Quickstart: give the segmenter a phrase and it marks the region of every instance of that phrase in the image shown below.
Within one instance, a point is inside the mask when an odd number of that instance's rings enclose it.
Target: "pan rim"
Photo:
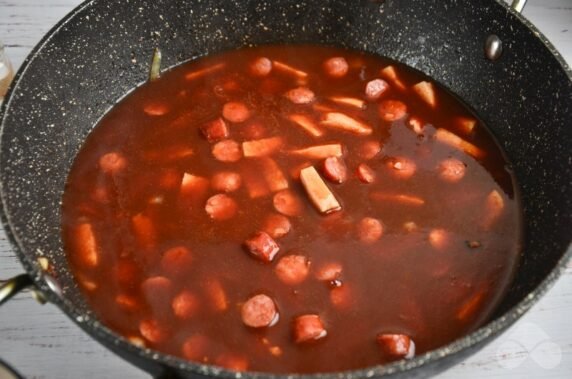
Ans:
[[[361,369],[329,373],[301,374],[275,374],[263,372],[234,372],[219,367],[192,362],[153,350],[135,346],[97,321],[79,312],[68,300],[61,298],[47,286],[39,269],[25,253],[19,237],[14,231],[7,208],[4,184],[0,180],[0,218],[9,241],[24,268],[47,299],[65,313],[74,323],[91,336],[96,336],[121,349],[139,357],[170,369],[179,370],[202,375],[229,378],[249,377],[258,379],[315,378],[325,379],[344,378],[355,378],[381,376],[407,372],[451,356],[455,356],[472,347],[483,346],[516,322],[527,311],[549,290],[564,271],[568,262],[572,260],[572,243],[569,243],[566,251],[545,279],[521,301],[502,315],[473,332],[442,347],[428,352],[409,360],[404,360],[389,364],[372,366]],[[47,32],[27,56],[18,71],[0,109],[0,147],[3,139],[5,124],[5,115],[10,106],[13,97],[19,86],[20,81],[45,45],[69,22],[84,10],[102,0],[86,0],[76,7]],[[499,5],[511,14],[539,39],[557,61],[570,81],[572,81],[572,69],[553,45],[532,23],[521,14],[515,11],[502,0],[492,0],[490,5]]]

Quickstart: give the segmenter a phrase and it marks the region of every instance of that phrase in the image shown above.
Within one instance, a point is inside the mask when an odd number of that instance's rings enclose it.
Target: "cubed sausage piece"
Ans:
[[[281,258],[278,262],[275,268],[275,271],[279,279],[283,282],[290,285],[296,285],[302,283],[307,278],[309,271],[310,263],[307,257],[300,255],[289,255]]]
[[[208,338],[201,334],[197,334],[190,337],[185,340],[182,346],[182,353],[185,358],[189,360],[202,362],[205,357],[209,343]]]
[[[365,217],[358,223],[357,228],[357,233],[359,240],[367,244],[371,244],[375,242],[380,239],[383,233],[383,226],[381,222],[377,219],[370,217]]]
[[[236,162],[242,158],[242,152],[240,144],[233,140],[224,140],[217,143],[213,146],[211,151],[214,157],[218,160],[222,162]]]
[[[263,225],[263,230],[267,233],[273,238],[279,238],[284,236],[290,232],[291,228],[291,224],[289,220],[286,216],[279,214],[270,214],[266,219]]]
[[[318,315],[312,314],[308,314],[297,317],[294,321],[294,338],[296,343],[304,343],[314,341],[326,337],[327,332],[322,321]]]
[[[231,122],[238,123],[243,122],[250,118],[251,114],[250,110],[248,108],[244,103],[240,102],[229,102],[224,104],[222,112],[223,117],[227,120]]]
[[[368,100],[374,101],[380,98],[381,96],[389,87],[388,83],[384,80],[380,79],[375,79],[370,81],[366,84],[365,91],[365,95]]]
[[[224,139],[228,137],[229,134],[227,125],[223,119],[219,117],[215,120],[206,123],[201,126],[200,129],[203,134],[209,143],[217,142]]]
[[[349,66],[345,58],[341,57],[332,57],[324,62],[323,67],[326,73],[330,76],[336,78],[340,78],[345,76],[348,72]]]
[[[306,87],[297,87],[286,92],[285,97],[293,103],[296,104],[309,104],[315,100],[315,95],[313,91]]]
[[[245,241],[245,246],[249,252],[255,257],[265,262],[271,262],[279,251],[279,246],[267,233],[263,232],[258,232],[249,239]]]
[[[378,334],[377,341],[384,354],[396,359],[403,359],[401,358],[409,359],[414,357],[415,353],[415,344],[413,340],[408,336],[403,334]]]
[[[265,57],[259,57],[252,61],[249,67],[251,74],[258,77],[263,77],[269,75],[272,70],[272,61]]]
[[[303,209],[303,205],[299,197],[295,195],[292,191],[288,190],[283,190],[278,192],[274,195],[273,202],[274,208],[279,212],[287,216],[296,216],[300,214]]]
[[[324,176],[329,180],[335,183],[341,184],[345,182],[347,178],[347,167],[343,159],[344,158],[333,156],[335,157],[329,157],[324,160],[323,167]]]
[[[228,353],[224,353],[216,357],[215,364],[230,370],[237,371],[246,371],[248,368],[248,361],[244,356]]]
[[[227,195],[223,194],[218,194],[209,198],[206,203],[205,209],[210,218],[214,220],[222,221],[230,219],[237,213],[238,207],[236,203],[232,198]]]
[[[375,156],[381,152],[381,143],[375,140],[364,141],[359,147],[358,150],[358,156],[363,159],[366,160],[370,160],[374,158]]]
[[[233,192],[239,189],[242,183],[241,177],[238,173],[230,171],[224,171],[215,174],[211,180],[211,187],[217,191],[226,192]]]
[[[384,120],[390,122],[398,120],[402,118],[406,115],[407,111],[407,107],[403,102],[396,100],[385,100],[380,103],[378,108],[380,117]]]
[[[331,262],[323,265],[318,268],[315,275],[318,280],[329,282],[340,279],[341,275],[343,269],[341,264],[337,262]]]
[[[102,171],[107,174],[116,174],[124,170],[127,165],[127,160],[119,153],[115,152],[107,153],[100,157],[99,162],[99,166]]]
[[[172,309],[175,316],[181,319],[185,320],[189,319],[194,316],[197,312],[199,308],[199,300],[197,296],[188,290],[185,290],[175,296],[171,304]]]
[[[439,250],[443,250],[447,245],[449,241],[449,234],[443,229],[432,229],[429,234],[428,238],[430,243],[432,247]]]
[[[152,319],[147,319],[149,320],[144,320],[139,323],[139,330],[141,335],[147,340],[153,343],[159,343],[167,339],[168,335],[167,329],[163,326],[156,320]]]
[[[458,159],[452,158],[441,161],[438,168],[439,176],[442,180],[452,183],[458,182],[464,177],[466,170],[466,165]]]
[[[376,175],[373,169],[371,168],[366,164],[363,163],[358,165],[357,171],[357,175],[360,181],[367,184],[371,183],[375,181]]]
[[[193,261],[193,257],[190,250],[184,246],[177,246],[171,248],[164,252],[161,261],[161,267],[164,272],[172,276],[176,276],[186,272],[191,266]]]
[[[276,324],[279,318],[279,313],[273,300],[269,296],[262,294],[258,294],[248,299],[243,305],[241,309],[241,315],[243,323],[248,326],[254,328],[270,327]]]
[[[413,176],[416,170],[416,165],[414,161],[408,158],[404,157],[394,157],[389,159],[387,163],[391,173],[396,177],[402,179],[408,179]]]

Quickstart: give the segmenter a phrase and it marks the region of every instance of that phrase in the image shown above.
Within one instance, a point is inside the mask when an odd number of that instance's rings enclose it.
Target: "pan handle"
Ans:
[[[513,0],[511,7],[512,9],[521,14],[526,4],[527,0]]]
[[[34,285],[34,284],[30,276],[26,274],[21,274],[5,281],[1,282],[0,287],[0,305],[1,305],[22,290]]]

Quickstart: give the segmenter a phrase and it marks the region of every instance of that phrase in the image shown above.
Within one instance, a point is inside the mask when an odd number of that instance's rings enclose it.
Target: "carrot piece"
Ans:
[[[485,156],[485,152],[479,148],[445,129],[439,128],[435,133],[435,139],[443,143],[463,151],[475,158],[480,159]]]
[[[341,96],[332,96],[328,99],[338,104],[351,106],[361,110],[365,109],[365,101],[357,98]]]
[[[314,103],[312,106],[313,110],[321,112],[335,112],[338,110],[328,105],[327,105],[319,103]]]
[[[300,179],[310,199],[314,205],[320,212],[325,214],[340,210],[341,206],[329,188],[313,166],[311,166],[300,170]]]
[[[464,303],[462,305],[456,314],[456,318],[461,321],[468,321],[469,318],[475,314],[479,307],[482,303],[485,297],[486,293],[485,289],[481,288],[478,292],[471,297]]]
[[[465,117],[456,117],[454,121],[455,125],[459,130],[468,135],[472,133],[477,123],[476,119]]]
[[[187,173],[184,173],[181,183],[180,188],[180,194],[185,197],[194,197],[198,198],[205,193],[209,186],[209,180],[203,177],[202,177]]]
[[[378,192],[373,192],[370,196],[372,200],[381,201],[392,201],[401,203],[405,205],[420,206],[424,205],[425,201],[421,198],[413,195],[401,194],[394,194]]]
[[[423,81],[416,84],[412,87],[413,91],[425,101],[429,105],[433,108],[435,108],[437,104],[436,92],[432,83],[427,81]]]
[[[394,66],[391,65],[386,67],[380,71],[380,75],[385,78],[392,82],[399,90],[404,90],[407,88],[404,84],[399,78],[397,74],[397,72]]]
[[[226,66],[226,63],[220,63],[218,64],[194,71],[190,72],[185,75],[185,79],[189,80],[193,80],[201,77],[223,68]]]
[[[272,63],[275,70],[281,71],[287,74],[292,75],[300,79],[304,79],[308,77],[308,74],[305,72],[297,69],[291,66],[281,62],[274,60]]]
[[[85,222],[80,224],[75,228],[74,237],[74,246],[79,255],[79,259],[85,266],[92,267],[96,267],[99,262],[99,253],[95,235],[93,230],[92,223]]]
[[[132,217],[132,226],[135,237],[139,245],[144,248],[150,248],[154,246],[156,242],[156,230],[154,225],[151,219],[147,216],[142,213],[140,213]]]
[[[271,191],[274,192],[280,191],[288,188],[289,186],[288,180],[287,180],[282,171],[278,165],[273,159],[269,158],[263,158],[260,162],[262,166],[262,171],[266,181]]]
[[[349,116],[343,113],[337,112],[327,112],[321,122],[321,125],[350,132],[360,135],[370,135],[372,132],[372,128],[367,124]]]
[[[294,123],[299,126],[305,131],[314,137],[321,137],[324,133],[316,124],[310,117],[302,114],[290,114],[287,118]]]
[[[210,299],[212,308],[217,311],[226,311],[228,308],[228,299],[226,294],[222,285],[219,281],[215,279],[206,283],[206,292]]]
[[[246,141],[242,143],[242,148],[244,157],[261,157],[265,156],[270,155],[277,151],[282,147],[283,141],[281,137],[272,137],[268,138],[260,139],[256,140]]]
[[[498,219],[501,215],[505,206],[503,198],[501,194],[496,190],[494,190],[489,193],[486,200],[485,209],[486,214],[483,217],[481,223],[482,228],[489,229]]]
[[[300,156],[312,159],[323,159],[334,156],[339,157],[343,156],[343,149],[341,144],[337,143],[332,143],[334,144],[318,145],[294,150],[290,150],[289,154]]]

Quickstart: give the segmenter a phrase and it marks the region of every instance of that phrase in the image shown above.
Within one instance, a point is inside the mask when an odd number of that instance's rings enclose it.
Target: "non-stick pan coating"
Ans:
[[[95,0],[86,2],[55,27],[32,53],[21,69],[5,104],[1,126],[0,171],[3,218],[8,233],[27,271],[32,273],[49,298],[93,336],[122,355],[151,371],[158,372],[156,361],[210,375],[219,372],[131,347],[93,320],[69,273],[60,240],[60,201],[71,162],[86,136],[102,114],[128,91],[145,80],[152,48],[162,48],[165,66],[170,66],[198,56],[248,45],[271,43],[316,43],[343,46],[379,54],[398,60],[426,73],[461,97],[489,125],[510,158],[521,187],[525,221],[524,255],[513,286],[497,313],[499,317],[486,327],[448,347],[405,363],[399,363],[376,369],[376,374],[425,365],[418,375],[426,376],[448,366],[482,346],[489,336],[497,334],[517,319],[555,279],[569,256],[572,197],[570,182],[572,177],[572,84],[569,71],[560,57],[555,57],[549,45],[505,6],[494,1],[451,0],[321,1],[136,0],[117,2]],[[63,300],[49,292],[42,280],[36,258],[41,255],[48,256],[65,294]],[[498,62],[486,61],[483,51],[484,40],[491,33],[497,34],[504,43],[504,53]]]

